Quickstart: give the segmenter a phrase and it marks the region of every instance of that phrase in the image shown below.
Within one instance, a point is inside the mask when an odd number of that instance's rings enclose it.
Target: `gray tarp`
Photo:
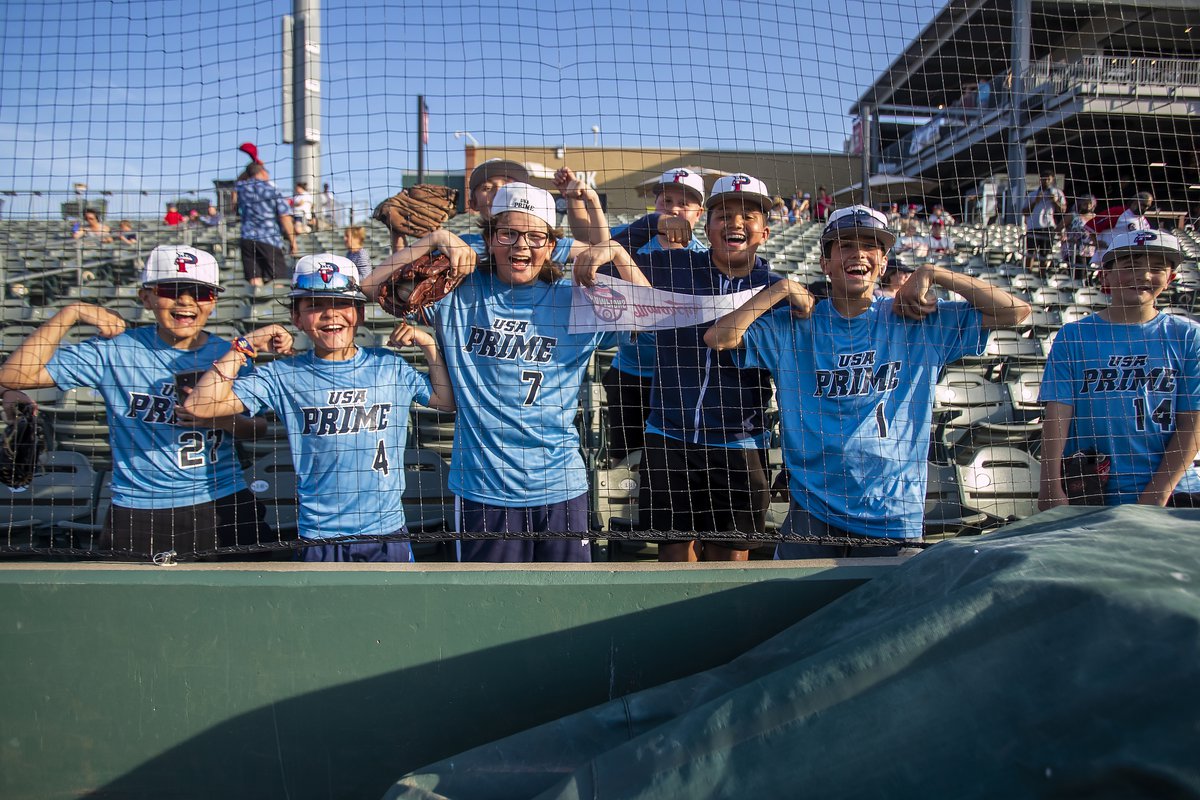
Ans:
[[[835,798],[1200,797],[1200,512],[1127,506],[1113,509],[1058,509],[986,537],[946,541],[836,601],[723,667],[628,696],[428,766],[402,778],[386,798],[613,798],[796,797]]]

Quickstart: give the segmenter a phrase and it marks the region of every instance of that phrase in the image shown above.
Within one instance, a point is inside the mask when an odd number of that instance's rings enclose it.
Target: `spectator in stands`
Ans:
[[[336,200],[329,183],[325,182],[322,191],[318,196],[316,209],[318,229],[333,229],[337,228],[336,215]]]
[[[1049,268],[1050,259],[1059,239],[1059,221],[1056,215],[1066,212],[1066,198],[1062,191],[1055,186],[1055,175],[1052,169],[1042,169],[1038,188],[1028,194],[1022,208],[1022,213],[1026,214],[1025,269],[1030,272],[1041,272]]]
[[[250,285],[261,286],[286,270],[283,248],[284,236],[288,240],[291,256],[299,255],[290,208],[279,192],[269,181],[269,175],[265,166],[257,161],[246,167],[247,180],[236,182],[238,212],[242,220],[240,245],[244,274]]]
[[[896,247],[896,253],[909,253],[919,259],[927,258],[929,251],[928,238],[920,234],[916,220],[911,219],[906,222],[904,235],[899,238]]]
[[[940,222],[944,227],[948,228],[956,224],[956,219],[944,209],[941,203],[935,203],[932,208],[927,220],[931,226]]]
[[[1194,506],[1200,495],[1200,479],[1192,465],[1200,444],[1200,326],[1184,317],[1158,312],[1155,302],[1172,281],[1183,256],[1177,237],[1157,231],[1134,230],[1116,232],[1101,262],[1101,286],[1112,298],[1109,306],[1081,320],[1063,325],[1051,346],[1039,397],[1045,404],[1039,508],[1047,509],[1070,502],[1062,482],[1064,456],[1079,453],[1108,459],[1110,467],[1103,493],[1103,503]]]
[[[928,255],[940,255],[954,252],[955,243],[952,237],[946,230],[946,223],[940,219],[936,219],[931,224],[930,234],[926,239],[926,250]]]
[[[893,202],[887,215],[888,225],[891,230],[902,230],[902,218],[899,205],[898,203]]]
[[[180,212],[175,204],[170,204],[163,219],[164,224],[171,226],[178,226],[184,223],[185,219],[184,215]]]
[[[230,434],[246,437],[265,430],[265,421],[229,416],[202,425],[182,409],[180,399],[197,377],[230,349],[230,344],[203,331],[219,293],[219,266],[211,254],[187,246],[157,246],[146,259],[139,298],[158,324],[127,330],[123,318],[99,306],[78,302],[67,305],[30,335],[0,368],[0,385],[18,389],[91,387],[104,396],[112,451],[112,503],[101,538],[101,549],[130,551],[142,560],[169,549],[184,556],[222,546],[255,544],[270,536],[262,522],[262,508],[247,489]],[[100,336],[75,345],[59,346],[75,325],[95,326]]]
[[[215,206],[210,204],[207,209],[204,215],[200,217],[200,222],[206,227],[215,227],[219,225],[222,220],[222,215]]]
[[[94,209],[89,208],[84,210],[84,219],[82,224],[73,231],[72,238],[77,240],[81,239],[92,243],[107,244],[113,241],[110,227],[101,222],[98,212]]]
[[[297,182],[295,186],[295,193],[291,200],[293,223],[293,228],[297,234],[304,234],[310,232],[313,219],[313,199],[305,182]]]
[[[1150,211],[1154,204],[1154,196],[1149,192],[1138,192],[1130,201],[1127,208],[1118,219],[1115,228],[1115,232],[1121,232],[1152,229],[1153,227],[1145,215]]]
[[[806,192],[801,195],[800,203],[797,209],[797,219],[801,222],[811,222],[813,211],[811,194]]]
[[[754,534],[763,532],[770,497],[765,453],[769,436],[764,410],[771,397],[770,378],[763,369],[743,369],[736,357],[711,352],[703,340],[711,322],[656,332],[656,364],[641,472],[642,486],[638,509],[647,530]],[[708,213],[705,228],[711,247],[706,251],[674,250],[652,253],[648,266],[638,268],[638,276],[657,288],[685,294],[712,296],[734,294],[767,286],[782,280],[756,252],[770,235],[766,217],[773,202],[763,182],[743,173],[719,178],[706,202]],[[660,561],[747,561],[751,543],[709,538],[659,544]],[[591,280],[577,260],[575,279],[586,286]]]
[[[787,208],[781,196],[777,196],[772,199],[772,205],[768,213],[768,223],[772,226],[781,226],[786,222],[787,216]]]
[[[804,537],[841,537],[889,542],[864,546],[780,542],[776,558],[816,558],[895,555],[922,538],[934,385],[943,366],[967,354],[982,354],[991,328],[1017,324],[1029,314],[1029,305],[983,281],[937,266],[918,267],[893,298],[874,298],[874,291],[896,238],[881,213],[861,205],[835,211],[821,236],[822,269],[831,282],[831,297],[818,303],[798,282],[786,280],[774,284],[713,325],[703,341],[719,352],[743,347],[742,366],[770,370],[778,389],[784,461],[788,471],[791,507],[780,534]],[[934,286],[961,295],[966,302],[939,301],[930,294]]]
[[[489,189],[492,205],[483,224],[489,255],[475,271],[476,253],[467,242],[441,228],[385,259],[366,280],[364,287],[372,298],[395,270],[436,248],[447,255],[463,282],[431,310],[454,388],[457,410],[449,486],[457,498],[459,531],[466,533],[575,533],[580,538],[464,540],[458,546],[461,561],[527,562],[531,561],[590,562],[587,478],[574,421],[582,382],[597,348],[616,344],[613,334],[569,332],[572,287],[550,259],[555,247],[557,215],[551,193],[518,181]],[[620,246],[612,242],[600,246],[591,263],[609,263]],[[576,261],[589,258],[585,248]]]
[[[311,541],[351,539],[310,546],[297,551],[297,560],[327,562],[412,562],[411,546],[406,539],[355,543],[354,537],[407,536],[402,498],[405,485],[404,451],[407,446],[409,413],[413,401],[444,411],[454,411],[453,394],[445,365],[432,335],[402,322],[393,333],[389,343],[396,347],[415,345],[424,352],[430,376],[418,372],[393,349],[357,347],[355,335],[364,318],[366,297],[357,282],[357,268],[348,260],[326,252],[298,259],[289,295],[292,323],[312,340],[312,351],[259,366],[251,372],[238,374],[260,350],[291,356],[291,337],[281,325],[267,325],[236,341],[234,349],[222,356],[201,379],[185,407],[200,418],[274,410],[286,427],[297,478],[298,526],[301,539]]]
[[[906,206],[903,221],[906,226],[909,223],[914,223],[918,221],[918,214],[921,207],[917,204],[911,203]]]
[[[1063,233],[1061,253],[1062,261],[1071,267],[1072,272],[1080,276],[1085,272],[1096,250],[1095,234],[1089,226],[1095,216],[1097,201],[1094,195],[1087,194],[1078,198],[1075,204],[1071,219]]]
[[[366,234],[365,228],[361,226],[350,226],[344,230],[344,243],[347,249],[345,257],[356,265],[360,282],[365,280],[372,270],[372,266],[368,252],[365,248]]]
[[[129,245],[136,245],[138,241],[138,236],[133,227],[131,221],[122,219],[119,223],[119,230],[115,239],[122,244]]]
[[[829,194],[824,186],[818,186],[818,196],[816,202],[816,217],[818,221],[825,222],[836,206],[836,202],[833,197]]]
[[[650,397],[656,360],[656,336],[654,332],[621,333],[617,355],[602,379],[606,395],[609,433],[608,452],[612,461],[617,462],[644,447],[645,425],[650,413]],[[661,214],[659,229],[667,228],[666,220],[678,220],[686,230],[686,236],[674,236],[661,232],[640,248],[628,248],[634,262],[640,266],[648,266],[653,253],[681,249],[703,252],[707,249],[691,234],[704,211],[704,182],[700,175],[685,168],[663,172],[654,188],[656,213]],[[623,228],[617,228],[612,231],[615,240],[622,241]]]
[[[186,223],[188,228],[199,228],[201,225],[201,216],[199,210],[194,208],[188,212]]]

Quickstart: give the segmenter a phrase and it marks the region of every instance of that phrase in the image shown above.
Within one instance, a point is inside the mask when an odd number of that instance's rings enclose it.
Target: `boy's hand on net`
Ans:
[[[411,345],[421,347],[433,345],[436,341],[428,332],[413,326],[406,322],[401,322],[393,331],[388,342],[389,346],[397,348]]]
[[[933,272],[928,266],[923,266],[913,273],[896,293],[893,307],[894,313],[905,318],[917,320],[922,320],[937,310],[937,299],[930,294],[930,290],[933,284]]]
[[[678,249],[687,245],[692,240],[692,226],[686,219],[663,214],[658,218],[658,233],[668,241],[672,249]]]
[[[255,330],[246,337],[257,352],[269,352],[279,355],[294,355],[294,339],[291,333],[281,325],[273,324]]]

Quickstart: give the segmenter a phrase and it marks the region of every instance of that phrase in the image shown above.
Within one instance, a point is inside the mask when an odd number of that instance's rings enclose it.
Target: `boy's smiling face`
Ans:
[[[1110,294],[1113,306],[1122,307],[1153,307],[1156,300],[1175,277],[1174,268],[1169,260],[1164,256],[1153,253],[1138,253],[1118,256],[1101,274],[1101,284]]]
[[[872,235],[849,233],[827,244],[829,256],[823,255],[821,261],[822,272],[829,278],[832,297],[852,299],[870,297],[886,266],[887,259],[886,252]]]
[[[201,333],[216,305],[216,296],[211,290],[190,283],[162,283],[148,287],[144,287],[138,292],[143,304],[155,317],[160,338],[172,346],[185,345]],[[197,295],[208,299],[198,300]]]
[[[309,337],[318,356],[324,357],[330,354],[345,354],[353,349],[357,327],[363,322],[364,307],[362,302],[346,297],[324,296],[297,297],[292,314],[292,323]]]
[[[767,239],[769,235],[765,213],[759,205],[736,199],[721,201],[710,209],[705,227],[710,243],[712,259],[719,266],[736,269],[746,268],[753,264],[756,251]]]

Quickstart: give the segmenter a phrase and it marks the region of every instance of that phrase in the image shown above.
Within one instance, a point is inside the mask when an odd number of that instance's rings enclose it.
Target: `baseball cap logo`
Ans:
[[[747,175],[736,175],[731,178],[732,191],[739,192],[743,190],[742,187],[750,184],[751,178]]]
[[[197,256],[193,253],[179,252],[175,255],[174,263],[177,267],[177,273],[188,273],[187,266],[197,264],[198,260]]]
[[[1134,235],[1134,244],[1138,246],[1145,245],[1150,242],[1156,241],[1158,238],[1157,234],[1147,231],[1140,231]]]
[[[332,280],[333,276],[339,273],[337,265],[329,262],[321,262],[318,266],[317,273],[323,282],[327,284]]]
[[[679,183],[686,179],[691,174],[686,170],[676,170],[673,174],[673,179],[675,183]]]
[[[529,200],[525,198],[514,198],[510,203],[510,208],[515,209],[524,209],[530,211],[536,210],[534,204]]]

